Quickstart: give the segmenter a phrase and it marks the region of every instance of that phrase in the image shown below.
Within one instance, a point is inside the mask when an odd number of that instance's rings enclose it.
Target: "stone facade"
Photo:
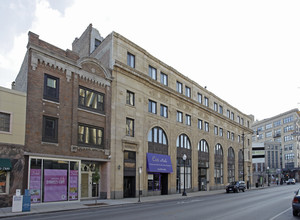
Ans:
[[[112,85],[111,154],[111,198],[133,197],[138,195],[138,190],[142,191],[143,196],[173,193],[178,193],[182,191],[183,175],[181,158],[184,153],[188,155],[187,163],[188,175],[187,179],[188,191],[223,189],[230,179],[228,172],[230,163],[234,166],[230,168],[231,179],[244,179],[251,184],[251,137],[252,131],[250,127],[253,118],[246,115],[195,82],[150,54],[145,50],[117,33],[111,32],[90,55],[112,69],[113,80]],[[173,173],[163,174],[157,174],[149,173],[147,167],[147,154],[152,141],[148,142],[151,129],[158,130],[165,135],[168,143],[161,146],[154,146],[154,151],[158,152],[160,147],[165,147],[167,154],[171,158]],[[198,147],[201,140],[205,141],[208,147],[208,160],[205,166],[205,187],[201,189],[200,185],[200,155]],[[134,124],[134,135],[126,133],[128,129],[127,119],[132,120]],[[158,176],[160,186],[154,190],[150,190],[151,181],[155,183],[154,176]],[[189,140],[188,150],[176,141],[182,137]],[[128,92],[134,96],[134,104],[128,104],[127,98]],[[149,76],[149,66],[156,69],[156,77]],[[133,67],[128,65],[128,55],[133,55],[134,63]],[[162,118],[160,110],[161,106],[167,107],[167,113]],[[177,115],[179,111],[183,114],[183,122],[178,122]],[[156,111],[150,112],[149,108],[150,102],[156,106]],[[162,83],[162,73],[167,75],[167,84]],[[178,92],[177,85],[179,81],[182,87],[183,92]],[[215,165],[217,160],[223,161],[217,164],[222,168],[216,169]],[[85,32],[90,32],[94,29],[90,25]],[[242,158],[243,142],[244,137],[244,150],[245,159]],[[83,42],[91,42],[91,39],[79,39]],[[200,120],[203,124],[201,129],[197,126]],[[221,152],[219,157],[215,155],[215,151]],[[201,103],[198,98],[200,93],[202,97]],[[86,33],[81,36],[92,37]],[[204,129],[206,122],[209,130]],[[141,175],[137,170],[142,167]],[[213,177],[216,172],[219,178]],[[127,158],[130,153],[133,158]],[[229,151],[232,152],[229,160]],[[215,150],[221,147],[221,151]]]

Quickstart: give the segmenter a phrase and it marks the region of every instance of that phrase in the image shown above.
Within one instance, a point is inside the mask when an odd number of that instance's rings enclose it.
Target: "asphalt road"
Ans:
[[[212,220],[216,219],[235,220],[281,220],[300,219],[300,217],[294,217],[292,214],[291,204],[294,193],[300,186],[300,184],[294,185],[286,185],[238,193],[222,194],[189,198],[182,200],[177,200],[157,202],[122,205],[118,206],[101,207],[71,211],[31,215],[27,216],[20,216],[6,219],[34,219],[57,220],[61,219],[66,220],[77,220],[81,219],[86,220],[98,219],[121,220],[127,219],[134,220],[155,220],[162,219],[166,220],[181,219],[195,219]]]

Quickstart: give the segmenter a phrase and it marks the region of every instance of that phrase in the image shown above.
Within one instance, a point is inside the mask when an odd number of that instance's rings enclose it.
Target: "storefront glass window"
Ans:
[[[148,174],[148,191],[156,191],[160,190],[160,174]]]
[[[0,173],[0,194],[5,193],[7,193],[6,189],[8,184],[7,185],[7,180],[8,172],[6,171],[1,170]]]
[[[41,174],[42,176],[41,167],[41,159],[38,159],[32,158],[30,162],[30,184],[29,182],[30,188],[31,202],[34,203],[40,203],[41,201]]]

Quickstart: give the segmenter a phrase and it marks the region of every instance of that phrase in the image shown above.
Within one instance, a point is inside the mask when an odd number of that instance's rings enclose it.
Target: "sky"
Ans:
[[[0,86],[10,88],[18,73],[25,55],[29,31],[39,35],[40,39],[65,50],[72,49],[72,43],[77,36],[78,38],[91,23],[99,32],[103,38],[115,31],[144,49],[157,58],[199,84],[244,113],[254,115],[256,121],[275,116],[300,106],[300,0],[283,1],[273,0],[180,0],[104,0],[0,0]]]

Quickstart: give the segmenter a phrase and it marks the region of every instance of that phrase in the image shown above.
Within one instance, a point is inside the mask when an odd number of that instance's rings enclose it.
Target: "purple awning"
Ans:
[[[147,170],[148,172],[163,173],[172,173],[173,171],[171,161],[171,159],[169,155],[164,155],[158,154],[148,153],[146,154],[147,158]]]

